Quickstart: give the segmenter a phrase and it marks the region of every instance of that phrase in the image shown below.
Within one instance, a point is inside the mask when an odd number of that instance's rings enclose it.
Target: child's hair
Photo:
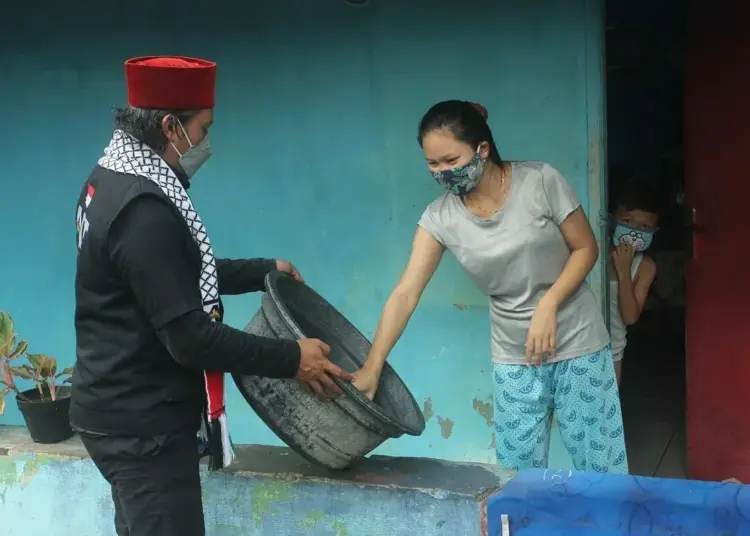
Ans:
[[[610,175],[611,194],[610,199],[610,211],[613,212],[620,208],[627,210],[639,210],[659,215],[661,205],[659,191],[654,182],[659,177],[647,169],[623,169],[614,171]]]

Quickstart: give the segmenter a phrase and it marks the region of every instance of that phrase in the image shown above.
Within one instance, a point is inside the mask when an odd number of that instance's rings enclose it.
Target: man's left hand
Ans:
[[[299,272],[296,268],[291,262],[282,260],[276,260],[276,266],[278,271],[286,273],[292,276],[296,280],[304,283],[304,280]]]

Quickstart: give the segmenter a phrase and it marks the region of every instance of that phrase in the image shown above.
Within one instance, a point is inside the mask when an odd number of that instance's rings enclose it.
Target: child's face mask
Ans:
[[[656,230],[635,228],[618,221],[616,221],[616,226],[613,235],[613,244],[616,247],[622,244],[627,244],[633,247],[634,251],[638,252],[642,252],[648,249],[652,242]]]

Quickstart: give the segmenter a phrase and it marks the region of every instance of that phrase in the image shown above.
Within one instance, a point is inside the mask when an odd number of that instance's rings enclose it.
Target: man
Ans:
[[[114,136],[83,187],[77,210],[78,248],[75,321],[77,348],[70,417],[90,456],[112,488],[118,536],[201,536],[205,534],[198,466],[199,457],[197,436],[205,409],[213,469],[225,466],[232,458],[224,414],[223,373],[249,374],[277,378],[297,378],[319,394],[340,393],[328,373],[350,382],[353,378],[325,358],[330,348],[317,339],[275,340],[250,335],[220,323],[223,312],[220,295],[262,291],[264,276],[272,270],[282,270],[299,279],[298,271],[287,261],[214,259],[209,238],[187,192],[193,175],[212,153],[208,133],[213,121],[216,64],[208,61],[181,57],[131,58],[125,63],[129,108],[116,111]]]

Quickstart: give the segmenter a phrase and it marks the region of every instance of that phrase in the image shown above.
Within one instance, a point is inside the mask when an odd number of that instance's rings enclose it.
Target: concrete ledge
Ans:
[[[511,536],[595,536],[677,534],[684,536],[750,535],[750,487],[736,484],[657,479],[644,477],[551,470],[530,470],[515,475],[492,466],[452,463],[431,459],[372,457],[351,472],[329,472],[313,466],[284,447],[241,446],[236,464],[225,472],[202,474],[208,536],[281,536],[304,535],[360,536],[462,536],[479,535],[502,536],[501,516],[508,516]],[[34,445],[22,427],[0,427],[0,533],[5,536],[114,536],[110,491],[76,437],[59,445]]]
[[[628,475],[600,474],[550,470],[532,470],[521,472],[487,501],[489,536],[503,536],[501,518],[503,514],[508,516],[511,536],[600,536],[633,535],[729,536],[750,535],[750,487],[736,484],[650,478]]]
[[[330,472],[314,466],[286,448],[251,445],[238,447],[238,459],[229,470],[211,474],[203,470],[204,507],[209,535],[275,536],[290,535],[381,536],[475,535],[486,534],[486,499],[508,481],[513,475],[494,466],[415,458],[371,457],[349,472]],[[0,516],[3,536],[102,536],[114,534],[110,492],[77,438],[55,445],[34,445],[24,427],[0,427]]]

